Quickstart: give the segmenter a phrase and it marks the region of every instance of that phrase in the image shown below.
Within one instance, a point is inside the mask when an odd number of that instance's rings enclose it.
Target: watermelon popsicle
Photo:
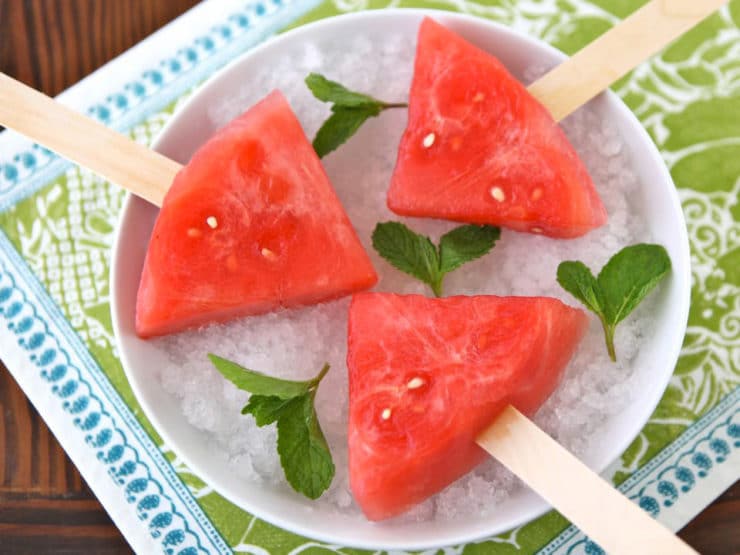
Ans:
[[[413,79],[410,92],[408,125],[402,138],[387,201],[391,210],[401,215],[438,218],[464,222],[494,225],[561,238],[577,237],[605,223],[607,214],[585,167],[565,135],[546,108],[525,89],[494,56],[478,48],[427,16],[419,30]]]
[[[533,414],[556,387],[564,369],[585,332],[588,323],[584,312],[547,297],[506,297],[484,296],[431,299],[422,296],[369,293],[354,295],[350,309],[348,355],[350,390],[349,457],[351,491],[367,517],[375,521],[397,515],[441,490],[482,461],[488,451],[593,538],[613,553],[695,553],[692,549],[549,437],[523,414]],[[618,520],[625,528],[612,526]]]
[[[0,72],[0,119],[2,123],[146,200],[162,208],[153,231],[137,298],[136,333],[145,338],[174,332],[208,323],[285,307],[317,303],[371,287],[378,277],[298,120],[280,91],[274,92],[217,133],[194,156],[186,167],[71,109]]]
[[[487,456],[475,442],[478,434],[510,403],[526,414],[534,413],[555,388],[589,323],[585,313],[550,297],[459,296],[440,299],[379,293],[355,294],[350,307],[348,353],[350,405],[348,433],[350,485],[357,502],[371,521],[394,517],[436,493],[477,465]]]
[[[269,311],[279,307],[301,306],[336,298],[371,287],[378,278],[316,155],[282,93],[275,91],[216,133],[193,156],[189,163],[178,173],[164,200],[151,236],[137,297],[136,332],[143,338],[176,332],[190,327]]]

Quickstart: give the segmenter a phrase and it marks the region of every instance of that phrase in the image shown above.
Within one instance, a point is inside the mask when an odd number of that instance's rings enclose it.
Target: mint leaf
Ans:
[[[330,450],[320,426],[314,406],[314,399],[320,383],[330,368],[328,362],[314,378],[304,381],[283,380],[244,368],[237,364],[212,354],[208,357],[223,376],[239,388],[252,394],[241,412],[253,416],[257,425],[262,427],[276,422],[278,434],[277,449],[286,478],[294,489],[312,499],[318,498],[331,484],[335,471]]]
[[[340,106],[333,106],[332,115],[322,124],[313,141],[313,146],[318,156],[322,157],[336,149],[352,137],[368,118],[377,116],[383,109],[377,105],[368,105],[352,108],[347,108]]]
[[[580,261],[565,261],[558,266],[557,273],[557,280],[560,285],[584,304],[588,309],[597,314],[602,314],[604,310],[603,294],[597,281],[588,267]]]
[[[329,486],[335,473],[335,469],[329,448],[318,421],[313,402],[313,394],[308,393],[291,400],[287,406],[283,409],[277,422],[278,437],[277,448],[281,463],[287,480],[294,489],[311,499],[317,499]]]
[[[458,268],[465,263],[478,258],[489,252],[500,235],[500,230],[492,226],[465,225],[454,229],[441,237],[439,249],[434,245],[430,238],[416,233],[400,222],[383,222],[376,225],[372,235],[373,246],[380,255],[396,268],[419,279],[430,286],[437,297],[442,296],[442,283],[446,274]]]
[[[276,378],[243,367],[233,362],[210,353],[209,358],[219,372],[239,389],[258,395],[276,396],[282,399],[288,399],[305,393],[311,386],[311,381],[293,381]]]
[[[560,264],[557,271],[557,280],[564,289],[572,294],[588,308],[598,316],[604,329],[606,346],[611,359],[616,362],[614,339],[617,324],[628,316],[670,270],[671,266],[670,259],[664,247],[650,244],[639,244],[626,247],[611,257],[596,279],[582,262],[566,261]]]
[[[615,325],[622,321],[649,293],[657,284],[671,270],[671,261],[664,247],[660,245],[646,244],[639,244],[624,248],[610,259],[599,274],[598,281],[605,295],[606,306],[605,315],[608,323]]]
[[[311,73],[306,77],[305,82],[308,87],[316,98],[322,101],[332,103],[338,106],[351,107],[374,105],[380,107],[384,105],[384,103],[368,95],[351,91],[339,83],[328,79],[322,75],[315,73]]]
[[[254,418],[258,427],[262,427],[276,422],[283,410],[294,398],[285,399],[275,396],[269,396],[252,394],[247,404],[241,411],[242,414],[251,414]]]
[[[337,148],[355,134],[365,121],[371,117],[376,117],[385,109],[407,107],[406,103],[388,103],[374,98],[368,95],[349,90],[338,82],[332,81],[319,74],[311,73],[304,80],[314,96],[321,101],[332,103],[332,114],[322,125],[313,141],[313,146],[319,157],[323,157]]]
[[[396,268],[432,286],[441,280],[439,268],[440,264],[437,249],[428,237],[416,233],[403,224],[398,222],[377,223],[372,235],[373,246],[380,255]]]
[[[454,270],[466,263],[481,257],[488,253],[494,247],[495,243],[500,237],[500,229],[496,227],[487,225],[463,225],[452,230],[441,237],[439,246],[440,260],[440,272],[447,273]]]

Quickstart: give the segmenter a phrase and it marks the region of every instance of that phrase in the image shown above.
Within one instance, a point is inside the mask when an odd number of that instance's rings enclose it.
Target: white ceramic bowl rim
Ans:
[[[445,533],[443,527],[427,526],[420,534],[385,537],[377,541],[372,534],[359,537],[349,535],[346,529],[331,523],[320,529],[285,515],[275,508],[256,503],[249,497],[232,494],[227,479],[214,473],[203,458],[196,455],[191,447],[180,443],[176,430],[165,423],[159,406],[151,402],[147,389],[151,381],[138,373],[131,359],[136,358],[129,350],[132,330],[121,324],[125,312],[133,309],[121,300],[122,275],[130,261],[124,253],[128,236],[126,223],[143,201],[129,195],[125,202],[115,241],[111,274],[111,306],[113,323],[123,366],[132,388],[144,411],[166,443],[187,465],[192,471],[230,501],[265,520],[295,533],[340,545],[374,549],[425,549],[469,542],[510,529],[543,514],[550,507],[541,500],[514,518],[498,522],[496,527],[482,525],[466,529],[461,532]],[[601,95],[608,99],[609,108],[616,111],[617,119],[632,127],[661,179],[655,185],[664,189],[665,210],[669,218],[676,222],[676,247],[671,254],[674,268],[671,287],[678,291],[671,329],[667,330],[667,348],[662,359],[665,366],[656,370],[656,383],[628,431],[615,441],[607,456],[602,457],[595,466],[599,472],[627,448],[648,419],[661,397],[677,361],[687,321],[690,295],[690,280],[688,240],[679,199],[659,153],[637,119],[612,92]],[[326,19],[293,30],[273,38],[244,54],[219,71],[182,105],[160,133],[153,147],[158,150],[181,119],[190,115],[192,108],[202,96],[214,93],[236,71],[268,50],[355,24],[381,23],[389,18],[413,18],[419,21],[422,16],[430,15],[443,22],[455,22],[468,25],[477,32],[492,32],[509,40],[518,40],[562,60],[565,56],[553,47],[494,22],[471,16],[436,10],[403,9],[359,12]],[[374,529],[381,531],[382,525]]]

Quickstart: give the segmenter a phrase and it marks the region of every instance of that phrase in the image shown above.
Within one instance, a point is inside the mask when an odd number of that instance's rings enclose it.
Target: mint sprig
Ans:
[[[365,94],[349,90],[338,82],[332,81],[317,73],[311,73],[304,80],[314,96],[321,101],[331,103],[332,114],[322,125],[313,141],[313,146],[319,157],[323,157],[337,148],[355,134],[365,121],[380,114],[385,109],[407,107],[407,103],[390,103],[379,100]]]
[[[590,269],[580,261],[564,261],[557,268],[557,282],[598,316],[604,330],[607,350],[612,361],[616,361],[614,338],[617,325],[629,315],[671,269],[671,262],[666,250],[661,245],[647,244],[643,243],[626,247],[614,255],[601,270],[598,277],[594,277]]]
[[[429,285],[436,296],[441,298],[443,281],[446,274],[473,260],[481,257],[491,250],[500,236],[500,229],[492,226],[464,225],[456,228],[441,237],[439,247],[435,246],[429,237],[416,233],[400,222],[383,222],[376,225],[372,235],[373,248],[393,266]]]
[[[311,499],[317,499],[329,487],[335,473],[335,468],[329,448],[320,426],[314,404],[316,392],[321,381],[330,368],[326,363],[316,377],[305,381],[284,380],[245,368],[233,362],[210,353],[209,358],[219,372],[240,389],[251,393],[248,403],[242,410],[242,414],[251,414],[259,427],[277,423],[277,449],[286,479],[295,490]]]

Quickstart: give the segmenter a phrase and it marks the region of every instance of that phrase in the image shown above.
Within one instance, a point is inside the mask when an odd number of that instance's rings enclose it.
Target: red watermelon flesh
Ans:
[[[222,129],[195,153],[188,165],[179,172],[165,198],[151,236],[137,298],[136,329],[141,338],[170,333],[201,324],[269,311],[278,307],[305,305],[338,297],[371,287],[378,278],[312,147],[282,94],[275,91]]]
[[[557,237],[576,237],[605,223],[607,215],[586,169],[561,129],[546,110],[506,69],[494,56],[479,49],[427,17],[420,26],[413,80],[410,93],[408,125],[402,139],[388,197],[388,207],[398,214],[495,225]]]
[[[350,407],[349,412],[349,461],[350,483],[355,498],[367,517],[375,521],[398,515],[437,492],[472,469],[487,456],[475,443],[475,437],[510,403],[526,414],[533,414],[555,389],[563,371],[589,324],[585,313],[550,297],[459,296],[439,299],[379,293],[355,294],[350,307],[348,353]]]

